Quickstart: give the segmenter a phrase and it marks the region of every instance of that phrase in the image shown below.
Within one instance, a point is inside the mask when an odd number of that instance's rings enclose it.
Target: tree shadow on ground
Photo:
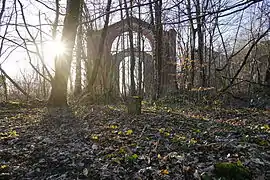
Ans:
[[[18,136],[1,141],[2,150],[0,154],[1,160],[9,166],[6,172],[10,173],[7,179],[122,179],[136,177],[143,179],[170,179],[179,178],[194,179],[194,172],[209,172],[209,168],[218,162],[224,162],[240,160],[244,165],[253,168],[257,171],[264,172],[268,162],[267,151],[267,141],[263,146],[254,141],[249,141],[246,136],[252,137],[264,131],[250,128],[254,119],[258,119],[262,122],[270,116],[254,111],[227,111],[223,110],[195,111],[189,110],[173,112],[166,110],[158,112],[144,112],[138,116],[129,115],[121,109],[101,106],[89,106],[79,109],[59,108],[21,109],[15,112],[13,119],[9,110],[6,117],[0,116],[4,126],[10,127],[17,132]],[[245,124],[241,124],[245,120]]]

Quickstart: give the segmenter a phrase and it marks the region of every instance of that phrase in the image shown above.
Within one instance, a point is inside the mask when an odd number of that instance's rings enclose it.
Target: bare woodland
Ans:
[[[163,97],[171,93],[188,93],[188,90],[201,88],[205,89],[212,88],[214,92],[220,95],[228,94],[249,101],[257,96],[263,96],[268,93],[269,83],[269,5],[267,1],[223,2],[208,1],[192,1],[175,2],[169,1],[129,2],[123,1],[93,2],[89,1],[67,5],[62,4],[58,1],[49,3],[40,1],[34,2],[41,5],[39,16],[39,24],[30,24],[25,14],[24,2],[16,1],[2,1],[1,22],[1,64],[9,60],[9,54],[20,49],[29,62],[31,68],[15,77],[8,74],[1,68],[2,77],[8,85],[1,85],[1,94],[11,99],[19,97],[12,95],[13,91],[20,93],[28,99],[48,100],[51,105],[66,105],[68,96],[80,97],[87,94],[90,102],[92,96],[106,96],[107,100],[136,95],[153,99]],[[53,70],[45,64],[43,48],[44,41],[52,40],[59,36],[66,47],[66,52],[50,61],[56,61]],[[176,35],[174,48],[176,52],[170,63],[174,63],[176,71],[166,72],[166,61],[170,61],[170,54],[165,53],[166,46],[164,37],[166,29],[171,29],[175,31]],[[153,68],[151,93],[146,91],[147,84],[144,71]],[[162,72],[169,73],[175,84],[175,88],[169,88],[164,85]],[[128,51],[119,64],[115,64],[110,56],[122,51]],[[152,56],[152,68],[146,68],[146,64],[141,54],[146,54]],[[117,37],[112,42],[107,42],[108,26],[110,31],[118,31]],[[52,15],[43,23],[42,10],[49,10]],[[118,27],[111,27],[116,22],[124,22]],[[118,77],[115,77],[114,67],[118,73]],[[134,23],[138,18],[141,22]],[[118,80],[113,80],[109,78],[118,78]],[[149,32],[144,32],[147,27]],[[73,14],[66,17],[65,14]],[[154,39],[149,40],[149,36]]]
[[[0,0],[0,103],[1,139],[6,141],[5,137],[16,135],[16,130],[4,130],[9,123],[10,116],[7,109],[14,106],[28,113],[27,108],[44,108],[31,111],[29,118],[44,113],[44,128],[48,131],[62,125],[73,129],[68,134],[72,139],[76,139],[78,134],[88,132],[83,126],[83,121],[87,121],[92,135],[88,135],[91,140],[90,150],[96,152],[100,148],[101,154],[109,151],[100,147],[106,143],[107,149],[112,147],[110,139],[102,140],[101,129],[106,126],[112,131],[117,131],[117,137],[125,135],[137,144],[147,147],[146,141],[143,137],[150,134],[156,125],[160,136],[151,146],[147,155],[143,150],[132,154],[132,148],[126,145],[124,150],[115,145],[123,154],[112,158],[117,168],[124,162],[124,169],[136,161],[138,167],[133,167],[121,175],[122,169],[115,169],[105,159],[106,169],[91,155],[94,166],[83,164],[80,170],[81,175],[77,176],[74,169],[65,174],[66,179],[94,179],[125,179],[129,177],[140,179],[214,179],[218,177],[228,179],[267,179],[267,168],[270,168],[269,148],[270,72],[270,1],[266,0],[111,0],[100,0]],[[180,161],[180,155],[171,155],[173,149],[176,153],[178,149],[174,145],[166,146],[165,138],[171,137],[178,124],[170,124],[174,117],[187,119],[181,126],[200,133],[209,126],[215,129],[215,123],[205,124],[201,130],[196,119],[213,119],[217,122],[220,115],[225,121],[239,116],[241,124],[255,123],[253,118],[260,118],[255,127],[261,126],[262,131],[245,135],[246,138],[253,136],[265,137],[255,149],[269,155],[264,157],[244,157],[254,163],[262,165],[251,175],[253,165],[240,176],[233,177],[229,175],[231,171],[225,172],[218,170],[216,160],[214,175],[205,175],[207,165],[203,164],[204,169],[193,164],[180,164],[181,173],[168,165],[160,165],[175,158]],[[0,164],[0,177],[8,179],[28,178],[33,179],[61,179],[61,175],[53,177],[49,168],[43,176],[35,174],[21,174],[15,170],[10,170],[10,175],[5,175],[6,164]],[[211,152],[202,148],[213,148],[223,142],[204,144],[190,135],[187,129],[178,130],[186,133],[184,138],[190,138],[187,147],[190,151]],[[67,132],[60,130],[57,134],[51,134],[47,137],[44,129],[40,136],[45,137],[45,144],[59,143]],[[132,126],[120,131],[119,126],[130,123],[120,115],[139,119],[131,120]],[[246,166],[240,155],[236,166]],[[47,44],[60,41],[61,45],[55,46]],[[58,123],[48,123],[49,116]],[[149,126],[144,124],[145,119],[150,119]],[[153,158],[158,160],[160,167],[155,162],[152,166]],[[264,165],[258,162],[259,158],[264,159]],[[232,140],[236,135],[228,131]],[[166,155],[159,147],[166,152],[171,148],[171,152]],[[95,123],[99,117],[101,121],[99,125]],[[124,154],[124,160],[116,158]],[[215,133],[208,138],[218,137]],[[6,151],[0,154],[0,163],[2,157]],[[75,118],[83,120],[75,123]],[[233,156],[233,152],[228,152],[228,156]],[[83,145],[84,149],[88,147],[87,143]],[[151,168],[157,168],[158,174]],[[178,135],[177,142],[183,135]],[[123,144],[127,142],[120,138]],[[235,145],[232,149],[241,147]],[[105,113],[100,117],[99,112]],[[259,170],[265,174],[258,174]],[[227,151],[221,148],[220,152]],[[64,48],[62,53],[59,48]],[[111,119],[116,119],[114,124]]]

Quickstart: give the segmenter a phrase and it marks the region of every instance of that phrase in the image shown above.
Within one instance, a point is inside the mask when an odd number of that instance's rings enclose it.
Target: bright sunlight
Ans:
[[[54,57],[57,56],[61,55],[61,54],[65,53],[66,49],[64,44],[60,41],[50,41],[46,43],[45,43],[44,47],[43,51],[44,49],[44,53],[45,55],[49,54],[49,55]]]

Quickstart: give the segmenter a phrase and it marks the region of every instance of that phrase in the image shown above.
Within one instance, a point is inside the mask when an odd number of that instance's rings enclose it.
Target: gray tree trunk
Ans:
[[[155,31],[156,35],[155,44],[155,52],[154,52],[156,55],[156,71],[157,83],[156,88],[157,86],[156,98],[160,98],[162,91],[163,93],[163,89],[161,85],[162,83],[161,75],[162,67],[162,60],[163,50],[162,43],[163,29],[161,21],[162,21],[162,0],[158,0],[160,1],[155,1],[154,8],[155,6]]]
[[[81,71],[82,53],[83,46],[82,43],[82,39],[83,33],[82,28],[82,24],[80,24],[78,28],[77,38],[76,49],[76,72],[75,83],[74,96],[77,96],[81,94],[82,90],[82,84]],[[82,19],[82,12],[83,4],[81,4],[81,11],[79,21],[80,23]]]
[[[105,37],[106,39],[110,15],[110,11],[112,0],[108,0],[107,2],[106,13],[105,22],[103,30],[101,35],[101,39],[99,43],[98,55],[97,56],[95,60],[94,58],[94,63],[91,74],[90,78],[88,79],[88,83],[87,88],[88,92],[92,92],[93,90],[93,86],[96,80],[98,72],[102,58],[103,53],[104,49]]]
[[[188,14],[189,21],[190,25],[190,58],[189,60],[191,64],[190,81],[191,87],[195,86],[194,85],[195,75],[195,48],[196,34],[196,30],[195,30],[193,21],[191,11],[191,4],[190,0],[187,0],[187,4],[186,6]]]
[[[72,53],[75,41],[80,11],[80,4],[83,2],[80,0],[70,0],[67,5],[65,18],[61,41],[66,45],[67,52],[62,54],[56,59],[55,68],[55,75],[52,82],[52,87],[50,97],[48,103],[49,105],[54,106],[66,106],[67,104],[67,86],[68,78],[70,74],[70,70],[72,58]]]
[[[134,77],[135,61],[135,55],[134,50],[133,39],[132,22],[132,17],[131,19],[129,13],[128,9],[127,2],[128,1],[124,0],[124,2],[126,14],[128,26],[129,27],[128,30],[129,39],[130,47],[130,79],[131,83],[130,88],[130,93],[129,93],[131,96],[135,96],[136,94],[135,81]]]

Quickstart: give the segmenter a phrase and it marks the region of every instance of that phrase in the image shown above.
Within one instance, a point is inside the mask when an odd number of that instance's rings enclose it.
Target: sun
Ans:
[[[64,54],[66,51],[66,49],[65,44],[60,41],[48,41],[50,42],[46,42],[43,49],[45,55],[46,57],[46,54],[54,57],[57,56]]]
[[[43,44],[43,55],[45,64],[46,64],[51,67],[54,67],[55,59],[57,57],[62,55],[67,52],[67,50],[66,46],[63,42],[59,41],[47,41],[47,42]]]

